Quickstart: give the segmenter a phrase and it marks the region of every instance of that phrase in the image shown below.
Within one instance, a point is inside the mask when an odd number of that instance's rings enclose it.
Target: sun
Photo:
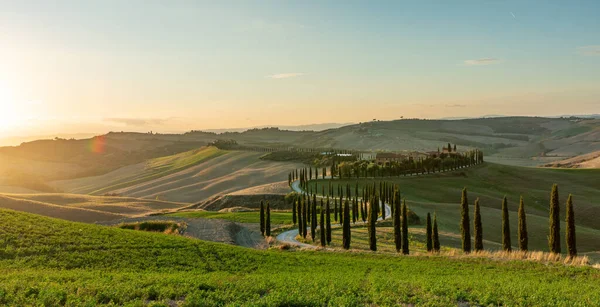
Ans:
[[[9,89],[1,84],[0,85],[0,133],[6,132],[18,128],[22,122],[23,114],[21,114],[19,106],[16,100]]]

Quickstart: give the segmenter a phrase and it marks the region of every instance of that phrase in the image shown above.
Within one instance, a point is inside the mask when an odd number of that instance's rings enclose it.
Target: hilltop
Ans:
[[[389,305],[416,304],[441,306],[472,305],[504,305],[517,303],[531,305],[564,305],[577,306],[592,305],[600,300],[599,270],[588,267],[569,267],[563,265],[516,261],[494,261],[481,258],[450,258],[435,256],[396,256],[365,253],[259,251],[171,235],[143,232],[63,221],[14,211],[0,210],[0,218],[3,222],[0,238],[2,242],[0,264],[0,303],[8,305],[175,305],[283,305]]]

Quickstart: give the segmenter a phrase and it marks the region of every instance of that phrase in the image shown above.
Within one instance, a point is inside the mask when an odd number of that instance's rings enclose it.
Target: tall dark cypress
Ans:
[[[440,250],[441,245],[440,245],[437,220],[437,215],[434,211],[433,226],[433,240],[432,238],[433,244],[433,249],[435,252],[439,252]]]
[[[327,197],[326,206],[326,238],[328,246],[330,244],[332,239],[331,232],[331,226],[330,207],[330,202],[329,197]]]
[[[528,236],[527,229],[526,216],[523,197],[521,195],[520,202],[520,203],[518,211],[518,231],[519,245],[519,249],[522,251],[527,251],[528,249]]]
[[[316,208],[316,198],[313,194],[313,199],[311,203],[311,229],[311,238],[314,243],[316,239],[317,215]]]
[[[462,191],[461,204],[461,224],[462,246],[464,253],[470,253],[471,249],[471,240],[470,225],[469,210],[467,193],[467,189],[465,187]]]
[[[297,205],[298,201],[297,199],[292,202],[292,210],[293,224],[296,225],[297,221]]]
[[[397,190],[394,197],[394,201],[393,205],[395,208],[393,217],[394,237],[395,244],[397,253],[398,252],[400,252],[402,248],[402,243],[401,220],[401,204],[400,195],[398,191]]]
[[[479,198],[478,197],[475,201],[474,208],[474,224],[475,246],[475,251],[481,251],[484,249],[483,246],[483,240],[482,231],[483,233],[481,215],[480,209]]]
[[[303,232],[303,224],[302,209],[302,205],[303,201],[301,197],[299,197],[297,203],[298,226],[299,234],[300,235],[302,236]]]
[[[570,257],[577,257],[576,240],[575,223],[575,219],[572,200],[572,196],[573,195],[569,194],[566,207],[566,240],[567,250]]]
[[[368,222],[369,220],[368,227],[369,242],[370,250],[372,251],[376,251],[377,249],[376,226],[377,220],[377,215],[376,217],[373,207],[375,206],[369,206],[372,208],[369,210],[368,217]],[[375,195],[372,199],[372,203],[377,203],[379,200],[377,195]]]
[[[349,207],[350,205],[347,199],[346,200],[343,206],[343,247],[344,249],[348,249],[350,248],[351,236],[349,212]]]
[[[303,231],[302,235],[304,239],[305,238],[307,237],[308,225],[308,216],[307,212],[308,208],[308,201],[305,200],[303,203]]]
[[[320,240],[321,246],[325,247],[327,243],[326,240],[326,230],[324,212],[324,206],[322,198],[320,201],[321,206],[320,213]]]
[[[402,223],[401,221],[402,227],[402,253],[406,255],[410,254],[409,253],[409,248],[408,227],[408,214],[407,212],[408,210],[405,199],[403,202],[402,209]]]
[[[554,184],[551,192],[550,207],[549,230],[548,242],[549,246],[550,252],[555,253],[561,253],[560,234],[560,223],[559,202],[558,185]]]
[[[511,245],[510,231],[509,216],[507,200],[506,196],[505,196],[502,203],[502,240],[503,250],[506,251],[510,252],[512,250]]]
[[[271,234],[271,226],[270,209],[270,205],[268,201],[267,200],[266,211],[266,216],[265,229],[265,233],[268,238]]]
[[[338,220],[338,209],[337,198],[334,198],[334,221],[337,222]]]
[[[428,211],[426,221],[426,243],[427,251],[430,252],[433,250],[432,231],[432,223],[430,214]]]
[[[260,230],[262,235],[264,236],[265,234],[265,212],[264,203],[265,202],[261,201],[260,208]]]

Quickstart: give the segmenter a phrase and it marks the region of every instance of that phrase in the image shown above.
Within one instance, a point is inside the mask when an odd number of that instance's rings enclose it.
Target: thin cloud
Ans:
[[[467,65],[472,66],[478,66],[495,64],[499,62],[499,59],[493,58],[482,58],[480,59],[466,60],[463,62]]]
[[[304,75],[304,73],[278,73],[280,74],[275,74],[267,76],[268,78],[277,79],[281,79],[298,77]]]
[[[467,106],[463,104],[446,104],[448,105],[444,105],[448,108],[463,108]]]
[[[588,56],[600,56],[600,45],[592,45],[590,46],[586,46],[578,47],[577,49],[577,53],[581,55]]]
[[[138,126],[138,127],[158,125],[164,125],[168,120],[169,119],[149,118],[145,118],[147,119],[141,118],[105,118],[104,121],[109,122],[126,125],[127,126]]]
[[[516,19],[516,17],[514,13],[512,12],[509,13],[513,16],[512,17]]]

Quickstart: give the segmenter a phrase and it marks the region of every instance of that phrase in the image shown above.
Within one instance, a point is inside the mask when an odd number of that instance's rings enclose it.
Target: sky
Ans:
[[[495,114],[540,116],[600,113],[600,1],[252,1],[114,0],[62,1],[0,0],[0,137],[68,133],[101,133],[109,131],[146,131],[173,132],[273,125],[295,125],[338,122],[362,122],[374,119],[469,117]]]

